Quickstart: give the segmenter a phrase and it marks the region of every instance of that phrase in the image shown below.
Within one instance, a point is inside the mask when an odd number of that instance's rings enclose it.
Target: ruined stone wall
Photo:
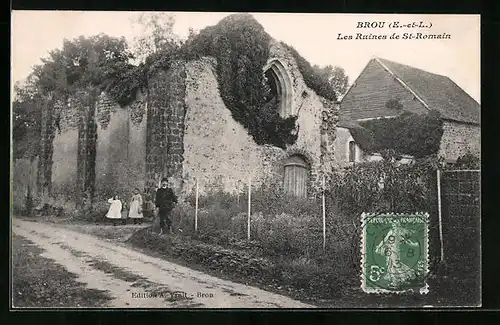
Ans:
[[[148,192],[157,188],[160,180],[163,176],[165,160],[166,144],[166,137],[165,116],[164,112],[168,97],[169,85],[168,74],[164,71],[158,71],[155,75],[150,78],[148,86],[147,107],[147,137],[146,160],[146,176],[147,180],[146,185]]]
[[[95,175],[95,146],[96,136],[95,109],[96,94],[90,89],[82,89],[69,97],[59,98],[53,98],[44,106],[42,115],[41,150],[38,162],[38,195],[41,199],[41,203],[48,203],[53,205],[64,206],[69,210],[91,202],[93,194]]]
[[[131,192],[136,187],[143,191],[146,184],[146,171],[147,119],[147,100],[141,92],[137,97],[137,100],[128,107],[127,106],[128,114],[128,159],[129,173],[127,178],[128,180],[128,186]]]
[[[146,192],[152,194],[157,187],[161,178],[173,176],[177,183],[175,190],[179,191],[182,186],[182,165],[184,157],[184,149],[183,142],[185,126],[184,122],[186,110],[185,97],[186,99],[186,87],[185,82],[186,78],[185,65],[184,61],[177,61],[166,71],[159,71],[150,79],[149,83],[147,103],[147,128],[146,177]]]
[[[115,195],[119,195],[124,196],[124,192],[128,189],[127,182],[127,177],[128,173],[127,166],[128,136],[128,113],[126,109],[121,108],[118,104],[113,102],[106,94],[101,93],[98,100],[97,111],[99,117],[97,121],[96,168],[96,180],[95,184],[96,190],[96,200],[103,201]]]
[[[79,110],[80,108],[77,101],[72,102],[70,101],[67,103],[62,102],[58,109],[57,114],[59,118],[57,123],[53,142],[52,169],[52,186],[51,197],[57,200],[76,202],[77,156],[78,158],[78,128]]]
[[[11,183],[12,187],[11,194],[11,203],[14,211],[23,211],[25,207],[28,189],[29,186],[32,196],[35,196],[37,192],[37,174],[38,156],[32,161],[26,158],[13,160],[12,173],[12,178]],[[35,205],[37,200],[34,197]]]
[[[48,200],[52,187],[51,180],[52,174],[53,141],[55,134],[54,120],[55,102],[55,98],[46,98],[42,104],[42,113],[41,130],[40,149],[37,170],[37,189],[38,191],[37,196],[41,198],[41,200]]]
[[[95,183],[96,201],[104,201],[114,195],[119,195],[126,200],[130,197],[134,188],[138,187],[142,192],[144,188],[146,177],[146,130],[147,118],[146,109],[147,105],[143,95],[138,93],[137,100],[128,106],[123,108],[109,98],[104,92],[100,94],[97,105],[97,132],[96,155],[96,178]]]
[[[261,145],[257,145],[244,127],[233,119],[230,110],[226,108],[218,90],[218,85],[215,73],[215,60],[211,58],[204,58],[200,60],[187,62],[186,99],[187,110],[185,124],[183,176],[185,183],[183,189],[185,193],[194,189],[195,179],[198,179],[201,193],[206,192],[211,186],[218,185],[227,192],[233,192],[246,186],[249,176],[252,176],[252,181],[256,186],[269,170],[269,164],[265,167]],[[282,151],[280,148],[275,151]]]
[[[285,150],[268,145],[263,146],[257,145],[244,127],[234,120],[219,93],[215,69],[215,59],[209,58],[186,62],[182,61],[174,62],[168,71],[156,71],[148,82],[148,87],[130,107],[121,108],[104,94],[95,93],[89,90],[81,91],[72,99],[71,109],[66,109],[59,123],[59,130],[52,142],[50,132],[44,134],[44,155],[52,158],[39,162],[39,180],[49,179],[57,195],[65,195],[81,205],[86,202],[103,200],[115,193],[127,198],[135,186],[145,190],[146,195],[152,194],[161,177],[172,176],[177,180],[178,193],[187,194],[194,186],[196,178],[200,181],[201,191],[216,183],[227,192],[242,191],[251,176],[253,185],[257,187],[265,182],[281,183],[283,176],[283,161],[292,154],[301,154],[310,163],[311,171],[309,188],[315,190],[319,188],[323,171],[332,164],[337,112],[333,103],[326,100],[307,87],[292,55],[276,41],[271,46],[271,60],[278,57],[292,80],[292,114],[298,115],[298,138],[296,143]],[[48,107],[44,123],[47,130],[54,125],[52,108]],[[40,171],[45,169],[46,160],[52,165],[48,173]]]
[[[322,121],[321,124],[321,149],[320,164],[322,167],[321,173],[325,176],[325,182],[329,182],[334,168],[336,168],[336,160],[335,156],[336,152],[337,125],[339,120],[339,107],[338,103],[323,99]]]
[[[295,144],[286,150],[290,152],[297,151],[303,151],[311,160],[311,181],[309,185],[314,189],[318,189],[321,185],[322,177],[323,172],[327,172],[333,160],[333,142],[335,138],[335,129],[338,119],[338,108],[336,103],[327,100],[317,95],[312,89],[308,88],[300,71],[296,62],[291,53],[279,43],[273,40],[271,43],[270,54],[270,60],[277,58],[282,63],[293,82],[292,109],[293,114],[298,116],[297,122],[299,126],[298,138]]]
[[[327,103],[307,87],[292,56],[278,43],[272,43],[270,60],[278,58],[288,72],[293,83],[292,106],[292,114],[298,114],[298,138],[295,144],[284,150],[276,147],[257,145],[244,127],[233,119],[231,112],[225,105],[219,93],[215,70],[216,62],[211,58],[205,58],[187,63],[186,96],[187,111],[185,121],[183,177],[185,183],[183,189],[184,193],[191,192],[195,185],[195,179],[199,180],[201,193],[209,187],[218,186],[225,191],[230,192],[244,189],[248,182],[248,178],[252,177],[252,184],[257,187],[266,182],[281,183],[283,176],[283,160],[294,153],[304,156],[311,166],[311,174],[309,188],[316,190],[320,187],[322,169],[333,161],[333,144],[337,114],[333,103]]]
[[[469,151],[481,158],[481,131],[480,126],[448,121],[444,121],[443,126],[443,132],[439,155],[447,159],[455,160]]]
[[[169,82],[169,87],[166,105],[164,112],[165,124],[166,129],[165,133],[166,137],[166,163],[164,169],[164,175],[171,176],[181,181],[182,173],[182,167],[184,148],[183,143],[185,122],[186,106],[185,100],[186,98],[186,73],[185,62],[175,62],[167,74]]]
[[[78,129],[77,166],[76,189],[76,201],[77,207],[88,207],[92,203],[95,189],[95,174],[96,152],[97,129],[96,114],[96,107],[98,96],[95,90],[88,89],[77,92],[74,100],[79,108]]]

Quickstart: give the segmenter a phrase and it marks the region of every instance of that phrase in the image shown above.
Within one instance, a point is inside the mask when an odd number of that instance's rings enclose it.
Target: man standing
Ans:
[[[160,225],[161,230],[159,234],[166,232],[172,233],[172,224],[170,215],[175,203],[177,203],[177,198],[171,187],[169,187],[168,180],[164,177],[161,182],[161,186],[156,192],[155,203],[157,210],[157,214],[159,215]]]

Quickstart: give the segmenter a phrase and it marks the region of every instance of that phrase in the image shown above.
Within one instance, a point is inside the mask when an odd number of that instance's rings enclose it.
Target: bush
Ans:
[[[259,238],[262,243],[263,247],[271,253],[277,255],[288,254],[291,256],[305,256],[310,257],[318,254],[322,248],[321,228],[320,221],[320,217],[295,217],[284,213],[270,218],[266,221],[266,227],[267,231],[263,233],[263,237]]]
[[[435,212],[437,201],[435,177],[435,167],[427,161],[417,161],[412,164],[400,165],[387,161],[382,161],[363,163],[354,166],[334,175],[331,180],[327,194],[327,199],[330,206],[335,203],[341,213],[352,218],[351,220],[358,220],[362,212],[371,213],[382,211],[387,212],[400,213],[427,212],[431,214]]]
[[[365,121],[361,122],[359,128],[353,128],[352,132],[354,139],[364,151],[372,153],[376,152],[381,153],[388,150],[392,150],[399,155],[405,154],[420,158],[435,154],[439,151],[443,131],[440,113],[436,111],[431,111],[426,114],[421,115],[410,113],[404,113],[394,118],[384,118]]]
[[[314,198],[306,198],[304,199],[292,197],[285,194],[281,186],[273,184],[266,184],[261,187],[252,193],[252,211],[256,213],[261,212],[267,215],[275,216],[284,213],[294,216],[310,216],[314,215],[321,216],[321,202]],[[245,193],[245,198],[247,197],[247,193]]]
[[[180,202],[175,207],[172,212],[172,226],[175,232],[180,232],[185,235],[192,235],[194,232],[194,221],[195,209],[188,203]]]
[[[455,166],[453,166],[453,169],[480,169],[481,167],[481,163],[480,158],[469,151],[466,152],[466,153],[458,158],[457,159]]]
[[[276,255],[289,253],[314,255],[321,246],[321,234],[321,203],[314,199],[308,199],[298,200],[285,195],[278,186],[264,186],[252,192],[251,239],[259,242],[260,247]],[[226,244],[235,240],[247,240],[247,193],[238,196],[217,190],[217,186],[209,186],[215,190],[199,197],[198,204],[198,229],[197,238],[206,242]],[[188,225],[189,231],[184,230],[184,226],[180,226],[185,234],[191,234],[194,227],[194,214],[195,198],[191,194],[183,204],[179,204],[174,211],[174,224]]]

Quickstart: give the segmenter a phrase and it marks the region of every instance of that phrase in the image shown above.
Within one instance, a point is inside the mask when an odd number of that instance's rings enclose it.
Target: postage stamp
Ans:
[[[426,281],[428,273],[428,223],[429,217],[427,213],[402,214],[370,214],[362,213],[361,257],[361,280],[362,290],[367,293],[391,293],[418,292],[422,294],[428,293],[428,285]]]

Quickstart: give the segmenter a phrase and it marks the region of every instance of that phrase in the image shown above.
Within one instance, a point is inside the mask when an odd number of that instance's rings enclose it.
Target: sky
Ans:
[[[480,103],[480,15],[451,15],[341,14],[311,14],[251,13],[273,38],[291,45],[312,64],[338,66],[344,68],[351,84],[359,75],[370,59],[375,56],[383,58],[449,77]],[[65,38],[71,39],[81,35],[90,36],[102,33],[117,37],[124,36],[130,42],[137,32],[129,21],[140,12],[123,12],[45,11],[12,11],[11,77],[13,82],[21,81],[31,73],[33,66],[41,63],[40,58],[47,57],[49,51],[61,47]],[[215,24],[230,13],[188,12],[174,12],[175,21],[174,32],[182,37],[186,37],[190,27],[199,30],[207,26]],[[396,40],[388,38],[395,31],[403,38],[403,33],[442,34],[449,34],[451,39],[432,40],[428,39]],[[352,35],[354,39],[357,33],[379,35],[388,35],[386,40],[338,40],[339,33],[343,36]],[[390,29],[389,23],[398,21],[400,25],[420,21],[431,28],[406,28]],[[358,22],[385,22],[383,28],[357,28]]]

